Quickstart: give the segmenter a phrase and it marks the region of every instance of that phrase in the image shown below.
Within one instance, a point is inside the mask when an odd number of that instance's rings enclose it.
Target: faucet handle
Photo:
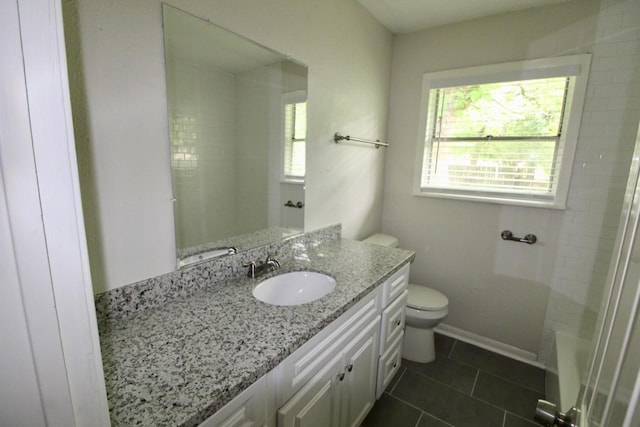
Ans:
[[[279,262],[276,258],[272,257],[271,254],[268,254],[266,260],[265,259],[265,264],[267,263],[271,263],[277,265],[275,266],[280,267],[280,263]]]
[[[250,278],[255,278],[255,274],[256,266],[255,262],[251,261],[252,262],[245,263],[244,262],[243,267],[248,267],[249,269],[247,273],[247,276]]]

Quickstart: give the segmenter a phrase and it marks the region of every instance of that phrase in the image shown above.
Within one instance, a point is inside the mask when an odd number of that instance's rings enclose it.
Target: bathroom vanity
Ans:
[[[278,367],[267,374],[205,422],[201,426],[300,426],[321,424],[335,426],[359,426],[400,365],[401,350],[404,322],[404,306],[409,269],[406,263],[402,268],[282,362]],[[390,305],[383,310],[385,302],[394,297]]]
[[[359,425],[399,366],[409,265],[415,255],[411,251],[387,248],[343,239],[323,239],[311,234],[287,241],[276,247],[261,248],[197,266],[149,283],[131,285],[97,302],[103,360],[112,425],[225,426],[275,426],[306,425],[309,420],[337,426]],[[337,281],[333,292],[313,302],[295,306],[274,306],[258,301],[252,294],[253,288],[265,278],[301,269],[331,275]],[[258,279],[247,278],[241,265],[252,257],[263,260],[266,253],[277,253],[282,265],[280,270]],[[221,271],[231,277],[219,276]]]

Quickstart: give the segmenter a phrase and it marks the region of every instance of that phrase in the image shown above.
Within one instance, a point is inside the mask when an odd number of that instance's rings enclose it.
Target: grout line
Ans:
[[[506,410],[505,413],[505,420],[508,413],[509,414],[521,420],[523,420],[529,423],[533,426],[537,424],[536,423],[532,416],[532,419],[524,417],[518,414],[516,414],[508,410]]]
[[[415,425],[414,426],[414,427],[418,427],[420,425],[420,421],[422,418],[424,414],[424,411],[421,411],[421,413]]]
[[[411,373],[419,376],[425,379],[445,387],[455,392],[460,393],[466,396],[470,396],[470,393],[467,392],[454,387],[449,383],[443,380],[432,377],[426,373],[411,369],[407,367],[403,372],[403,376],[407,371],[411,371]]]
[[[509,378],[506,378],[498,374],[487,371],[481,370],[483,369],[475,368],[481,371],[487,375],[494,377],[509,383],[520,387],[525,389],[536,393],[541,393],[543,397],[544,395],[544,391],[540,391],[522,383]]]
[[[502,427],[505,427],[506,425],[506,411],[504,411],[503,420]]]
[[[396,388],[402,378],[406,372],[407,370],[407,368],[404,368],[401,373],[397,380],[389,392],[390,395]],[[401,367],[402,369],[402,366]]]
[[[435,416],[429,413],[423,411],[423,413],[429,415],[431,417],[436,419],[440,421],[448,426],[452,427],[456,427],[454,425],[441,419],[441,418]]]
[[[459,340],[455,339],[450,351],[449,350],[449,355],[448,353],[447,358],[451,359],[451,357],[453,353],[455,347],[458,341]]]
[[[478,381],[480,371],[478,368],[476,374],[474,381],[470,394],[470,396],[474,397],[473,396],[475,389],[476,385]]]
[[[455,340],[453,345],[447,357],[455,362],[472,368],[483,372],[489,375],[503,380],[510,383],[521,387],[533,392],[540,393],[544,395],[544,391],[538,390],[532,387],[517,381],[489,371],[485,371],[485,370],[479,367],[462,360],[455,359],[451,358],[453,352],[456,345],[459,341]],[[488,352],[501,356],[503,356],[490,350],[482,349]]]
[[[421,414],[418,420],[419,424],[420,419],[422,419],[423,415],[426,414],[433,418],[434,418],[440,421],[448,426],[454,427],[456,426],[454,426],[448,422],[425,411],[419,407],[404,400],[396,396],[389,393],[387,393],[389,396],[421,412]],[[416,427],[417,427],[418,424],[416,424]]]
[[[431,414],[423,410],[421,416],[419,420],[420,421],[424,415],[428,415],[428,416],[437,420],[446,425],[452,427],[456,427],[448,422],[447,422],[442,419]],[[418,425],[415,426],[418,427]]]
[[[420,408],[394,395],[387,393],[389,396],[411,407],[420,411],[421,412],[423,412],[424,411]]]
[[[455,426],[440,418],[434,415],[424,411],[423,409],[395,395],[390,392],[385,391],[384,394],[386,394],[390,397],[397,400],[421,412],[421,419],[422,417],[422,413],[425,413],[434,418],[451,427],[455,427]],[[499,410],[505,411],[505,418],[506,416],[506,409],[499,407],[492,403],[470,396],[473,399],[495,408]],[[458,390],[454,389],[449,386],[447,386],[443,383],[440,384],[452,389],[454,391],[464,394]],[[407,371],[406,368],[401,377]],[[431,378],[425,376],[425,378],[432,380]],[[438,383],[440,382],[434,381]]]

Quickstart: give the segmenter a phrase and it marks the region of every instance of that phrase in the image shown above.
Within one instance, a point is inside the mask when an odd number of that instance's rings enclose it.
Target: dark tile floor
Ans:
[[[428,364],[419,364],[403,359],[401,368],[363,423],[363,427],[451,427],[532,427],[537,425],[532,419],[537,400],[544,397],[544,370],[436,333],[436,360]]]

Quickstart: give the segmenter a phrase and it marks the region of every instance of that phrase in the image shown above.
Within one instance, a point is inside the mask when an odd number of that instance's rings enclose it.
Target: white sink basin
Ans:
[[[270,278],[260,283],[254,288],[253,293],[254,297],[263,302],[274,305],[288,306],[304,304],[314,301],[332,292],[336,285],[336,281],[331,277],[321,273],[305,271],[287,273]]]

